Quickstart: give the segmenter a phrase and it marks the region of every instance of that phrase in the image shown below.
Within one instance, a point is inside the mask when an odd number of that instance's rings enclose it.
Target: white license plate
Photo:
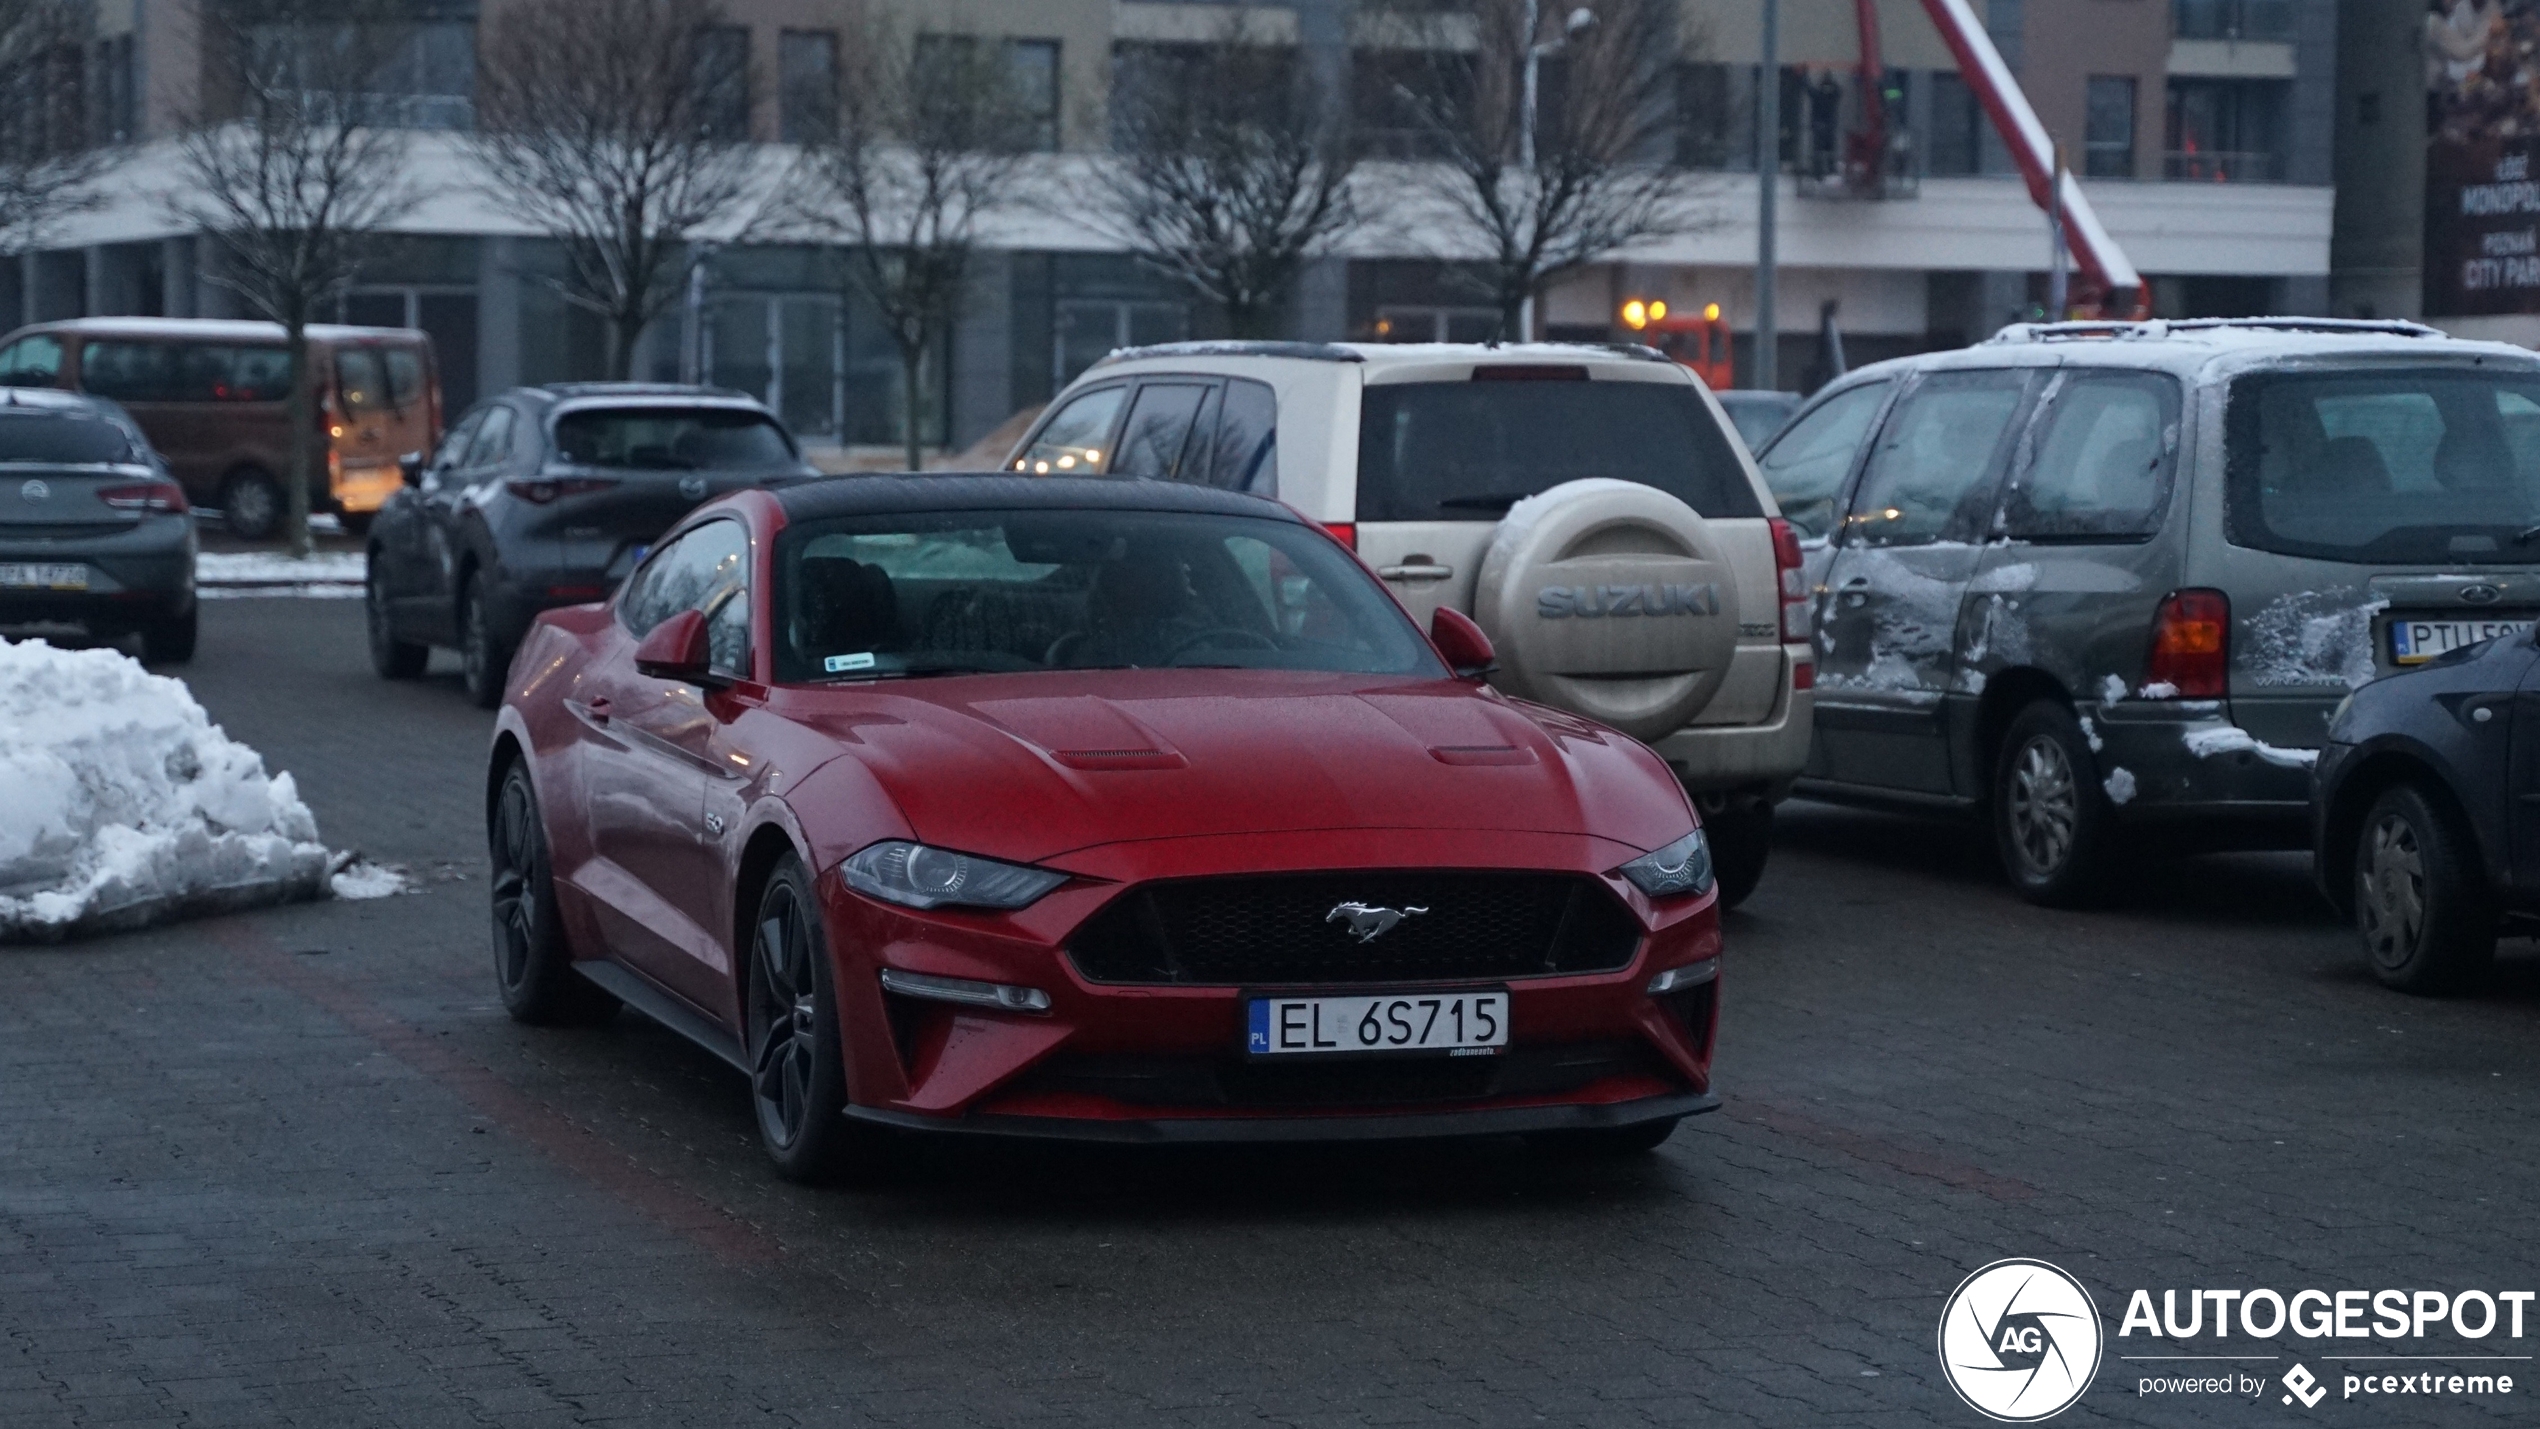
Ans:
[[[1508,993],[1494,991],[1475,993],[1400,993],[1369,996],[1262,998],[1249,1002],[1247,1051],[1254,1055],[1295,1055],[1412,1052],[1487,1055],[1508,1044]]]
[[[76,563],[40,564],[26,563],[0,563],[0,589],[25,589],[83,591],[89,588],[89,567]]]
[[[2463,620],[2394,620],[2389,627],[2393,661],[2398,665],[2421,663],[2454,650],[2502,636],[2530,631],[2535,623],[2529,618],[2513,619]]]

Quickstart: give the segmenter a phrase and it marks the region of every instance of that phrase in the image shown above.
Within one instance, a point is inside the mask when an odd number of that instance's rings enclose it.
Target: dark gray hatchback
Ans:
[[[458,648],[470,698],[486,708],[499,704],[512,653],[539,611],[606,598],[659,536],[697,504],[741,487],[778,484],[818,475],[772,412],[740,392],[703,387],[623,383],[574,383],[513,390],[482,403],[453,425],[430,460],[409,459],[406,486],[383,507],[368,536],[367,608],[373,664],[385,679],[411,678],[422,671],[432,645]]]
[[[2336,706],[2355,685],[2530,623],[2540,611],[2540,357],[2518,348],[2455,340],[2414,324],[2265,319],[2018,327],[1974,348],[1865,367],[1820,395],[1757,458],[1786,518],[1802,531],[1817,645],[1814,743],[1800,792],[1890,807],[1977,811],[1991,819],[2005,869],[2023,895],[2045,903],[2082,899],[2128,848],[2304,844],[2311,771]]]
[[[191,658],[196,645],[195,528],[184,494],[131,418],[112,403],[73,393],[15,389],[0,402],[0,626],[77,625],[96,639],[140,635],[145,661],[179,664]]]

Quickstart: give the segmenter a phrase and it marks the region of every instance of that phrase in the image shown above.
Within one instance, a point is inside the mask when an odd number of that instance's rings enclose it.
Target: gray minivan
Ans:
[[[1819,394],[1759,455],[1758,466],[1802,539],[1818,662],[1813,750],[1799,792],[1840,801],[1987,815],[2013,885],[2042,904],[2084,901],[2133,840],[2176,848],[2303,846],[2309,775],[2339,701],[2365,681],[2530,623],[2540,608],[2540,355],[2510,346],[2453,340],[2419,324],[2300,319],[2018,325],[1975,347],[1861,368]]]

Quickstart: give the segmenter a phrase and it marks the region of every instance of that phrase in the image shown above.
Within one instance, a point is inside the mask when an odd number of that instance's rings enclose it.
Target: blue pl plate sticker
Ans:
[[[1252,1000],[1248,1006],[1248,1052],[1266,1053],[1270,1050],[1269,1035],[1271,1004],[1268,1000]]]
[[[876,657],[871,652],[827,656],[823,662],[824,671],[830,673],[869,669],[876,665]]]

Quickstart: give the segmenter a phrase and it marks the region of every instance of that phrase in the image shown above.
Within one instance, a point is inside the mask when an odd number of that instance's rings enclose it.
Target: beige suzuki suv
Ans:
[[[1556,344],[1493,346],[1198,342],[1122,350],[1096,364],[1057,397],[1006,462],[1016,472],[1179,480],[1276,497],[1352,545],[1423,626],[1442,604],[1472,615],[1496,644],[1500,689],[1591,718],[1648,742],[1673,766],[1705,816],[1725,902],[1740,902],[1761,877],[1769,845],[1772,809],[1808,760],[1813,669],[1797,544],[1721,407],[1689,370],[1648,349]]]

